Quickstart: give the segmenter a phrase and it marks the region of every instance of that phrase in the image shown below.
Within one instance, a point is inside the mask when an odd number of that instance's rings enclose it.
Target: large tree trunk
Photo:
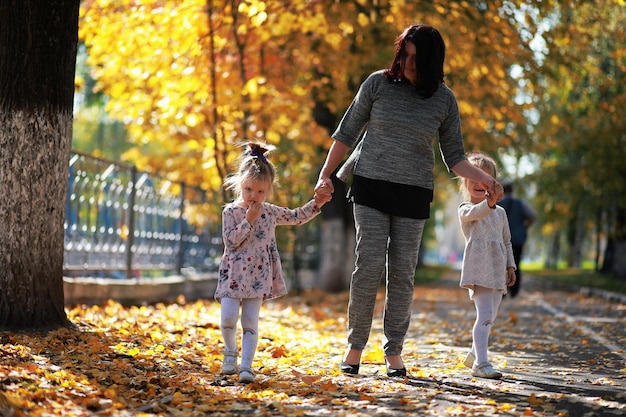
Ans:
[[[64,309],[63,280],[63,223],[72,133],[72,116],[75,66],[77,45],[79,0],[1,0],[0,5],[0,286],[0,328],[19,329],[53,328],[69,324]]]

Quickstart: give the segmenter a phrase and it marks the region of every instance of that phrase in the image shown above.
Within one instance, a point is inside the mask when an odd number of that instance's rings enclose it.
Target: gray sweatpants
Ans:
[[[354,213],[356,232],[356,255],[355,268],[351,278],[350,297],[348,308],[348,339],[349,349],[364,350],[370,334],[377,292],[381,278],[386,276],[386,293],[384,317],[384,332],[386,340],[384,350],[386,356],[400,355],[411,317],[415,271],[425,220],[413,219],[389,215],[364,205],[354,204]]]

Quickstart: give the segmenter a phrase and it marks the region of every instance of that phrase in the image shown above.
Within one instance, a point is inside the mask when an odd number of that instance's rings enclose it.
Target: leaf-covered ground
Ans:
[[[410,378],[386,378],[381,342],[382,292],[380,296],[372,336],[361,367],[361,375],[352,377],[341,374],[337,367],[345,346],[347,294],[331,295],[312,290],[263,305],[259,347],[255,362],[258,377],[254,384],[240,384],[235,376],[219,376],[223,348],[219,327],[219,305],[211,301],[184,302],[128,307],[110,301],[101,306],[77,306],[66,310],[76,328],[56,330],[45,335],[0,333],[0,415],[5,416],[398,416],[418,415],[483,416],[569,416],[626,415],[626,386],[625,343],[626,306],[576,294],[527,291],[515,300],[505,299],[490,342],[492,362],[506,374],[501,381],[473,379],[461,362],[471,342],[470,328],[475,313],[465,291],[459,289],[453,278],[415,289],[414,316],[403,354]]]

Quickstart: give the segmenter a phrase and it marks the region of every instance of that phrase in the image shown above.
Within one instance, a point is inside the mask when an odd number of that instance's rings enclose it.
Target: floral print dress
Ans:
[[[276,243],[275,230],[276,226],[285,225],[300,225],[306,223],[320,213],[320,207],[312,200],[302,207],[294,209],[281,207],[268,203],[263,203],[260,216],[252,225],[246,219],[247,208],[239,206],[235,203],[227,204],[222,213],[222,230],[225,249],[220,264],[217,288],[215,294],[215,299],[220,302],[223,297],[238,299],[247,298],[262,298],[266,300],[276,298],[287,294],[287,289],[283,276],[280,258]]]

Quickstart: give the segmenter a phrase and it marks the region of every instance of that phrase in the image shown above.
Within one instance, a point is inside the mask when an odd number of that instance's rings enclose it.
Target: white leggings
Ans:
[[[245,299],[222,298],[221,303],[221,330],[226,350],[238,352],[237,341],[237,324],[239,317],[240,304],[241,306],[241,324],[243,332],[242,341],[241,368],[251,368],[258,342],[258,326],[260,309],[263,301],[261,298]]]
[[[477,286],[474,286],[473,299],[477,314],[472,333],[473,338],[472,351],[476,358],[475,363],[478,364],[488,361],[488,343],[490,331],[497,314],[498,309],[502,298],[502,292],[499,290]]]

